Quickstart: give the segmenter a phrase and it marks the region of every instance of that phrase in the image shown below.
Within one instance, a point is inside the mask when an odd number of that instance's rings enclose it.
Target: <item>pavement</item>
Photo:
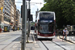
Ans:
[[[75,44],[75,36],[67,36],[66,42],[67,41],[71,42]],[[62,36],[58,37],[61,39],[64,37]]]
[[[75,44],[68,42],[64,40],[62,41],[63,40],[58,37],[60,39],[56,40],[58,39],[54,39],[53,43],[54,43],[59,46],[65,50],[75,50]]]

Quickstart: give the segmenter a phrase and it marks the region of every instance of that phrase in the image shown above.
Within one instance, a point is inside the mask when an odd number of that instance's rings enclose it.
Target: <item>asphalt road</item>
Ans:
[[[2,50],[12,43],[14,39],[15,39],[21,36],[21,31],[14,31],[16,32],[11,32],[1,33],[0,36],[0,50]]]

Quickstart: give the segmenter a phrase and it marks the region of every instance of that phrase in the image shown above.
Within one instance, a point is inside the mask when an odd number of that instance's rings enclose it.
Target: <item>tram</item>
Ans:
[[[55,36],[55,20],[56,22],[55,16],[55,12],[47,11],[38,11],[36,15],[38,16],[36,16],[35,29],[35,33],[37,34],[37,38],[48,38],[53,39]]]

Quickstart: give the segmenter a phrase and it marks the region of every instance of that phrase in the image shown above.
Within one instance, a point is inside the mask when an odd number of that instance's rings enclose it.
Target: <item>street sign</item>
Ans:
[[[33,16],[34,15],[30,14],[29,21],[33,21]]]

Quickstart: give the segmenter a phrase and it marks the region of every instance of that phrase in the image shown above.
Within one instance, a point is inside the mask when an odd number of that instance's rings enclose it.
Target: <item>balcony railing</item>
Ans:
[[[12,14],[6,10],[4,11],[10,15]]]
[[[7,5],[3,5],[10,11],[10,7],[11,8],[7,3],[7,2],[4,3]]]
[[[6,17],[4,17],[4,21],[10,22],[10,19]]]
[[[5,4],[4,7],[10,11],[10,7],[9,9]]]
[[[7,2],[9,5],[10,7],[11,5],[9,2],[11,1],[8,1]]]

